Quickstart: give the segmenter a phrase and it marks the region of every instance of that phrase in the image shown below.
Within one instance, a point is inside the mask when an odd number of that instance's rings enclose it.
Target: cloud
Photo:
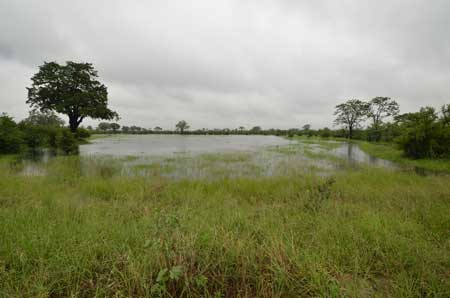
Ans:
[[[5,29],[0,36],[0,109],[19,118],[27,113],[25,86],[30,84],[29,79],[43,61],[91,61],[109,88],[111,105],[120,113],[124,125],[136,124],[146,127],[162,126],[171,129],[179,119],[186,119],[193,128],[250,126],[275,127],[299,127],[306,122],[316,127],[331,125],[334,105],[348,98],[370,99],[375,96],[390,96],[399,100],[403,111],[410,111],[426,104],[436,106],[449,102],[450,60],[450,35],[446,32],[450,26],[450,2],[442,0],[428,2],[416,0],[373,1],[357,0],[333,1],[268,0],[118,1],[34,1],[16,0],[0,2],[0,26]]]

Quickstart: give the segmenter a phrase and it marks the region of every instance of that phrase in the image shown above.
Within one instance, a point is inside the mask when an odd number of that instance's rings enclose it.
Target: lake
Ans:
[[[90,144],[80,146],[80,155],[100,155],[123,156],[167,156],[182,153],[213,153],[256,150],[271,146],[279,146],[291,144],[292,141],[277,136],[241,135],[215,136],[207,135],[196,136],[192,135],[114,135],[114,136],[96,139],[92,140]]]
[[[320,140],[292,140],[281,137],[252,135],[207,136],[179,135],[112,135],[92,140],[90,144],[80,146],[80,154],[85,160],[84,164],[85,172],[97,172],[96,168],[109,167],[115,167],[114,171],[124,175],[152,176],[156,175],[180,179],[207,179],[225,177],[289,176],[307,173],[314,173],[320,175],[330,175],[340,170],[358,167],[365,165],[395,169],[395,165],[388,161],[372,157],[364,152],[355,144],[343,142]]]

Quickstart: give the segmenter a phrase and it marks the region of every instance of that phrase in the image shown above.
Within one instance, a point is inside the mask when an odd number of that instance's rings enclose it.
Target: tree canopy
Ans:
[[[373,120],[373,128],[378,129],[384,118],[391,116],[396,116],[399,112],[399,107],[398,103],[394,100],[388,97],[375,97],[369,102],[369,106],[367,116]]]
[[[50,111],[41,112],[38,110],[31,110],[28,117],[23,120],[22,121],[23,124],[30,125],[44,126],[53,127],[63,127],[65,122],[52,111],[48,110]]]
[[[369,108],[369,104],[360,100],[356,99],[351,99],[344,103],[337,105],[335,109],[334,115],[336,116],[335,123],[345,125],[348,131],[348,138],[352,139],[353,135],[353,130],[358,127],[358,126],[365,118],[367,114]]]
[[[183,120],[179,121],[176,125],[176,128],[178,132],[179,130],[181,134],[183,134],[185,130],[189,129],[189,125],[188,124],[185,120]]]
[[[72,132],[75,132],[83,120],[87,117],[94,119],[104,119],[109,120],[118,118],[118,114],[108,108],[108,95],[106,86],[97,80],[98,76],[97,72],[90,63],[79,63],[68,61],[65,65],[61,65],[55,62],[46,62],[39,67],[39,71],[31,78],[32,84],[28,89],[28,98],[27,102],[33,108],[38,108],[41,112],[54,111],[69,116],[69,125]]]

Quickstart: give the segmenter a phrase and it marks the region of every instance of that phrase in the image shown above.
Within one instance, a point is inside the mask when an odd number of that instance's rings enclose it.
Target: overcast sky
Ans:
[[[402,112],[413,111],[424,105],[439,106],[450,101],[450,0],[331,0],[327,1],[293,0],[179,0],[141,1],[89,0],[72,1],[58,0],[0,0],[0,112],[6,112],[19,120],[27,116],[26,87],[30,85],[30,78],[44,61],[76,61],[91,62],[108,88],[110,105],[121,115],[120,124],[173,129],[178,120],[184,119],[194,128],[217,128],[260,125],[264,128],[276,127],[280,128],[299,127],[308,122],[314,127],[332,126],[334,105],[351,98],[368,99],[377,96],[389,96],[399,101]],[[98,123],[89,120],[85,125]]]

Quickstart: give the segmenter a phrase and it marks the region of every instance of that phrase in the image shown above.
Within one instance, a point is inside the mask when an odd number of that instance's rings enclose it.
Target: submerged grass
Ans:
[[[114,175],[114,162],[108,171],[96,169],[85,175],[78,157],[55,158],[48,167],[48,176],[25,177],[10,169],[7,159],[0,160],[0,297],[402,297],[450,297],[450,187],[448,176],[421,177],[413,174],[363,167],[358,170],[338,173],[332,178],[304,174],[295,176],[186,181],[174,181],[157,175],[130,177]],[[107,168],[111,164],[104,162],[90,163],[93,168]]]
[[[433,172],[441,172],[450,173],[450,159],[412,159],[405,157],[402,151],[393,144],[373,143],[358,141],[357,143],[362,150],[371,155],[380,158],[392,161],[398,164],[409,167],[415,168],[419,168]]]

